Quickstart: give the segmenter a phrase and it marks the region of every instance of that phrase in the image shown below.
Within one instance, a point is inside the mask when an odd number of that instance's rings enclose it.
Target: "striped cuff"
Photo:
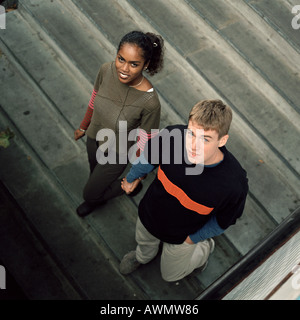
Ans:
[[[159,130],[153,130],[156,132],[148,133],[144,130],[143,129],[139,129],[137,140],[137,147],[142,151],[144,151],[145,146],[148,141],[156,136],[159,132]]]
[[[98,91],[93,90],[91,98],[83,120],[82,121],[80,125],[80,129],[81,128],[85,130],[87,129],[91,121],[92,115],[93,115],[94,105],[94,101]]]

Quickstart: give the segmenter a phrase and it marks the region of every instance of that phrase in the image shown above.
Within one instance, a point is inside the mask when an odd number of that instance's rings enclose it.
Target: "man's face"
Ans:
[[[218,149],[225,145],[228,139],[228,135],[224,136],[220,139],[219,139],[217,131],[213,130],[205,130],[200,126],[191,121],[189,121],[188,127],[186,135],[186,147],[187,151],[188,159],[191,163],[209,165],[217,163],[222,160],[222,152]]]

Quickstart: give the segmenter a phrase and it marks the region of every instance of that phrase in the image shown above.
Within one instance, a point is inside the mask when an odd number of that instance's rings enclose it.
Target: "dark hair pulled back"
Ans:
[[[150,32],[144,33],[140,31],[132,31],[125,35],[121,40],[118,47],[118,52],[125,43],[134,44],[141,48],[143,52],[143,56],[146,64],[149,60],[147,71],[151,76],[155,74],[160,71],[163,67],[164,43],[164,39],[160,36]]]

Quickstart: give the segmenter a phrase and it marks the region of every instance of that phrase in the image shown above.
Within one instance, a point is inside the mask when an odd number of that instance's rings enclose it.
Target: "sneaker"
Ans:
[[[120,265],[119,269],[121,274],[126,275],[131,273],[137,269],[140,265],[136,258],[136,251],[131,251],[124,256],[120,264]]]
[[[210,250],[210,254],[214,251],[215,245],[215,243],[213,239],[212,238],[208,238],[207,241],[209,242]],[[208,260],[207,260],[204,265],[199,268],[199,271],[203,272],[207,267],[208,263]]]
[[[210,248],[210,254],[214,251],[215,247],[215,243],[213,239],[212,238],[208,238],[207,241],[209,242]]]

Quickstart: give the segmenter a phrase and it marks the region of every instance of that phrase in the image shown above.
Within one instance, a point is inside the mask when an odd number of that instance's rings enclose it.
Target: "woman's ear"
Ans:
[[[225,135],[222,137],[221,138],[219,141],[219,143],[218,147],[223,147],[227,142],[229,138],[229,137],[228,133],[227,135]]]
[[[145,69],[146,71],[149,65],[150,61],[148,61],[144,66],[143,70],[145,71]]]

